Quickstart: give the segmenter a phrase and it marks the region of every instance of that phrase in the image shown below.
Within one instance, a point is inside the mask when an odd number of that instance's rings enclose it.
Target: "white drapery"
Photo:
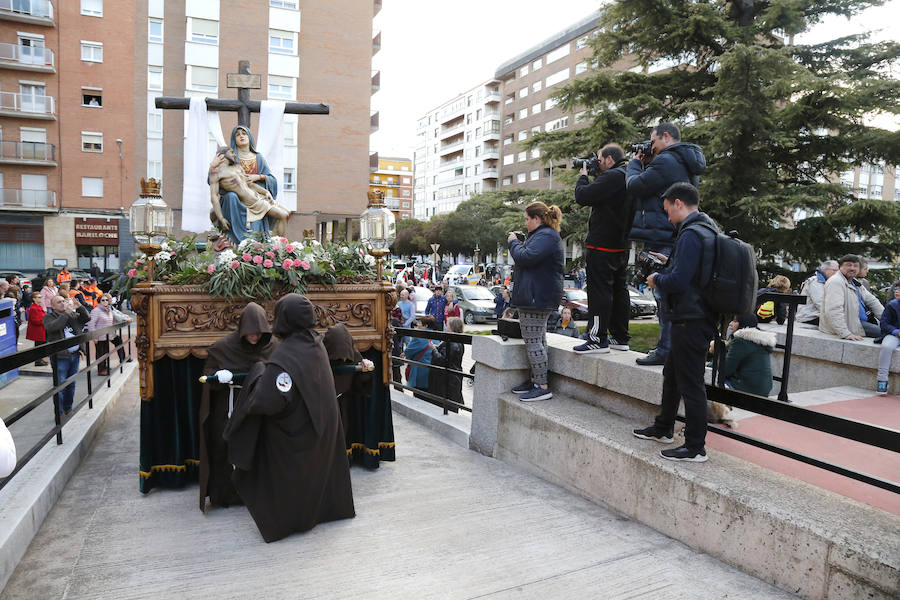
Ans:
[[[296,211],[296,202],[293,207],[286,203],[284,189],[284,169],[283,148],[284,144],[283,119],[285,103],[281,101],[263,100],[261,106],[256,149],[263,156],[268,164],[269,169],[276,179],[278,186],[277,202],[291,211]]]

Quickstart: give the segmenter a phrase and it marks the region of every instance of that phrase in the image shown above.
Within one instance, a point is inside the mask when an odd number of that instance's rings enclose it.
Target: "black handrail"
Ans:
[[[74,404],[69,415],[74,415],[87,403],[89,408],[93,408],[93,399],[97,393],[93,386],[91,370],[121,348],[127,351],[128,361],[132,360],[131,346],[133,341],[131,329],[131,321],[127,321],[103,328],[17,352],[0,358],[0,373],[4,373],[48,357],[53,361],[52,376],[52,387],[14,412],[4,420],[7,426],[14,424],[42,404],[49,398],[53,398],[54,425],[38,442],[18,458],[16,467],[10,475],[0,480],[0,490],[16,476],[54,435],[58,445],[62,444],[62,429],[71,416],[64,421],[60,416],[59,394],[62,390],[74,383],[74,379],[82,372],[86,374],[87,394]],[[83,344],[86,358],[85,363],[71,378],[60,381],[55,363],[55,354],[74,346]],[[109,343],[109,352],[91,359],[90,340],[113,334],[119,335],[123,329],[127,329],[127,338],[122,338],[122,344]],[[108,369],[107,375],[99,376],[99,384],[106,382],[107,387],[111,387],[112,370]],[[123,365],[119,364],[119,374],[124,371]]]
[[[423,329],[416,329],[400,327],[393,328],[396,335],[406,337],[413,337],[446,342],[454,342],[468,345],[472,345],[472,335]],[[448,406],[471,412],[473,409],[446,397],[442,397],[421,389],[408,386],[392,379],[391,384],[402,389],[411,391],[418,396],[442,407],[445,415],[449,412]],[[392,368],[394,362],[417,366],[435,370],[439,370],[461,376],[467,379],[475,379],[473,374],[441,366],[424,363],[400,356],[392,356]]]

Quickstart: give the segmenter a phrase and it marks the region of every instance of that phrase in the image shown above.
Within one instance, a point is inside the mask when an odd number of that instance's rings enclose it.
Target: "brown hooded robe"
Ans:
[[[232,466],[227,457],[227,447],[222,435],[228,418],[229,398],[229,385],[210,382],[203,386],[199,415],[199,471],[200,509],[205,511],[207,494],[212,505],[225,507],[242,503],[231,481]],[[243,310],[237,329],[209,347],[203,373],[208,376],[223,368],[235,373],[247,373],[256,362],[268,359],[276,344],[272,339],[271,329],[263,307],[251,301]],[[256,345],[246,342],[245,336],[255,333],[262,334]],[[234,390],[234,400],[238,398],[239,390]]]
[[[250,371],[224,435],[228,443],[229,459],[236,467],[231,479],[266,542],[276,541],[296,532],[307,531],[319,523],[355,516],[349,469],[331,369],[321,337],[312,329],[316,322],[313,306],[304,296],[291,293],[276,302],[273,332],[282,340],[266,364],[258,363]]]

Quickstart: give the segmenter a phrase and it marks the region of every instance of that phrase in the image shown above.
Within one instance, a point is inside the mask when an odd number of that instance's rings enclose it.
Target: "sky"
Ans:
[[[533,47],[601,8],[606,0],[567,0],[557,3],[546,0],[456,0],[449,2],[434,0],[384,0],[382,9],[375,19],[374,28],[382,32],[382,47],[373,58],[373,70],[381,70],[381,88],[372,98],[372,110],[380,111],[380,129],[372,137],[371,148],[383,156],[413,157],[417,119],[457,95],[492,77],[500,64]],[[883,6],[870,9],[851,21],[843,17],[828,19],[797,42],[814,43],[865,30],[880,30],[876,39],[900,39],[900,0],[891,0]],[[892,126],[887,122],[878,122],[883,126]]]

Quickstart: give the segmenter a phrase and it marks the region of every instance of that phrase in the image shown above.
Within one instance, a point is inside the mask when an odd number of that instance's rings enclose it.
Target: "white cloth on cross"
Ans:
[[[263,100],[261,105],[256,149],[265,159],[272,174],[277,180],[278,191],[277,202],[289,210],[296,211],[296,201],[292,202],[293,207],[286,202],[286,195],[284,191],[284,167],[283,148],[284,144],[283,119],[285,103],[281,101]]]

